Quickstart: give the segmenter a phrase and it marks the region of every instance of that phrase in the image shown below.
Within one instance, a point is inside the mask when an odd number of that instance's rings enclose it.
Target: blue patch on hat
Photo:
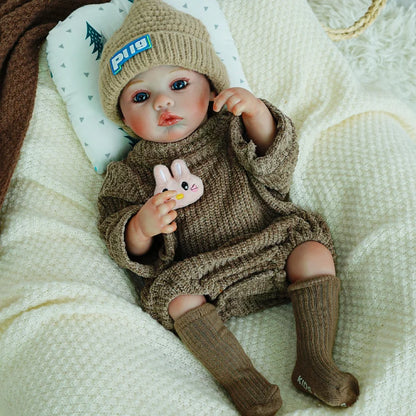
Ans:
[[[115,53],[110,60],[110,65],[113,75],[115,75],[120,72],[124,63],[137,54],[149,49],[152,48],[151,37],[147,34],[135,40],[134,40]]]

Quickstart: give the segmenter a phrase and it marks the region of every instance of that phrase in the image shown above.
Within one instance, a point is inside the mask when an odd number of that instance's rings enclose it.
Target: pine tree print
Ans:
[[[86,22],[87,26],[87,28],[86,39],[90,38],[90,46],[94,44],[94,50],[93,48],[92,55],[96,52],[98,52],[96,60],[100,60],[103,49],[104,44],[106,40],[104,36],[96,31],[88,22]]]
[[[128,140],[129,144],[132,148],[136,145],[135,144],[140,140],[136,138],[129,135],[120,127],[119,126],[119,130],[120,130],[124,133],[124,137]]]

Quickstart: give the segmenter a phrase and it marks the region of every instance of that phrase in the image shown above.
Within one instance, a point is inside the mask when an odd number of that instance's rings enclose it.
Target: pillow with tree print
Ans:
[[[55,84],[65,103],[70,120],[81,143],[96,172],[104,173],[109,162],[123,159],[132,148],[137,140],[129,135],[121,128],[106,118],[101,106],[98,88],[98,69],[104,42],[120,27],[132,4],[132,0],[113,0],[109,3],[84,6],[76,10],[48,33],[46,50],[48,65]],[[239,57],[226,20],[216,0],[164,0],[169,4],[178,9],[191,14],[198,18],[206,25],[217,53],[223,61],[228,71],[231,85],[249,88],[240,63]]]

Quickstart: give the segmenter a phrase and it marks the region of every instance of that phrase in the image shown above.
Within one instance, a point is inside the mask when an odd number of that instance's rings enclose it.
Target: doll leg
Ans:
[[[242,348],[238,341],[223,323],[214,306],[208,302],[186,312],[175,320],[174,327],[181,340],[193,354],[210,372],[227,391],[241,415],[248,416],[274,416],[279,409],[282,403],[278,386],[270,384],[254,367],[251,361]],[[188,301],[185,299],[180,299],[179,302]],[[176,308],[174,304],[170,311]]]
[[[314,242],[307,242],[297,247],[289,257],[287,267],[289,279],[292,283],[289,287],[289,295],[292,302],[295,317],[297,338],[297,360],[292,376],[292,381],[297,389],[312,394],[330,406],[349,407],[357,400],[359,393],[358,381],[351,374],[340,371],[333,361],[332,354],[338,319],[338,302],[340,286],[340,281],[336,276],[331,254],[324,245]]]

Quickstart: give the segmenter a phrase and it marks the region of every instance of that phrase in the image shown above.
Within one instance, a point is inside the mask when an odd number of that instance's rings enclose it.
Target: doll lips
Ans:
[[[174,114],[167,112],[163,113],[162,113],[160,117],[158,122],[158,126],[170,126],[174,125],[180,121],[184,119],[183,118]]]

